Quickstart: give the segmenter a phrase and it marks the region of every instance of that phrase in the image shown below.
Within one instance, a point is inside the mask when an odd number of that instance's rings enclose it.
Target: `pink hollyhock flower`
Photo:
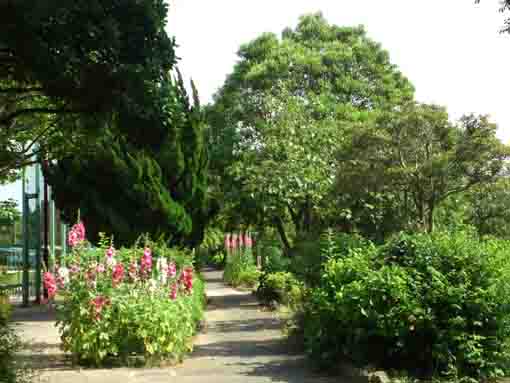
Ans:
[[[85,240],[85,233],[86,235],[85,227],[82,221],[80,221],[80,222],[73,226],[74,230],[77,232],[78,236],[80,242]]]
[[[85,228],[84,223],[80,222],[77,224],[73,225],[68,235],[68,242],[71,247],[73,247],[85,240]]]
[[[174,262],[170,262],[170,264],[168,266],[168,275],[170,278],[174,278],[177,272],[176,269],[176,264]]]
[[[108,257],[112,257],[115,256],[115,248],[112,246],[110,246],[107,250],[105,255]]]
[[[230,238],[230,233],[226,233],[228,234],[225,234],[224,243],[225,249],[229,250],[231,245]]]
[[[186,267],[181,274],[180,280],[184,287],[187,292],[191,292],[193,285],[193,269],[190,267]]]
[[[124,267],[122,263],[119,263],[115,265],[112,273],[112,282],[113,286],[117,286],[120,282],[121,283],[124,277]]]
[[[177,285],[175,282],[171,287],[169,296],[171,300],[175,300],[177,297]]]
[[[233,234],[231,238],[230,244],[230,248],[234,249],[237,248],[237,235],[235,234]]]
[[[111,268],[112,267],[117,263],[114,257],[115,255],[115,250],[113,246],[110,246],[105,253],[105,262],[107,266]]]
[[[151,251],[149,248],[145,248],[144,253],[141,259],[141,269],[140,267],[141,273],[145,276],[146,276],[151,273],[152,267],[152,260]]]
[[[110,304],[110,300],[107,298],[103,296],[99,295],[90,301],[91,306],[92,306],[94,318],[95,320],[99,320],[103,309],[106,305]]]
[[[76,231],[72,230],[68,233],[68,242],[69,246],[74,247],[79,243],[79,239],[78,234]]]
[[[105,268],[104,264],[100,263],[102,264],[98,264],[96,268],[96,272],[100,274],[105,272]]]
[[[57,286],[55,278],[50,272],[45,272],[43,275],[43,284],[48,293],[49,300],[50,299],[52,299],[56,294],[57,290]]]

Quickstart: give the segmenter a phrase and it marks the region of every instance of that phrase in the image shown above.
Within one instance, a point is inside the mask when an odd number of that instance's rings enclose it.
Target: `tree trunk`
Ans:
[[[275,220],[276,227],[277,229],[285,249],[285,254],[288,255],[289,253],[290,248],[290,244],[287,237],[283,223],[280,217],[276,217]]]
[[[311,230],[311,203],[310,198],[311,197],[307,196],[304,209],[303,226],[304,231],[308,234]]]
[[[427,218],[427,227],[426,225],[427,231],[428,233],[432,233],[434,229],[434,213],[435,207],[434,202],[430,201],[429,201],[428,205]]]

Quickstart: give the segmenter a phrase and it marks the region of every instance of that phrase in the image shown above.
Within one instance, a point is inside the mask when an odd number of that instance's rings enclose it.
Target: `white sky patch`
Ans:
[[[236,53],[242,43],[246,43],[265,32],[280,33],[287,26],[295,27],[301,14],[321,11],[330,23],[345,26],[364,25],[370,37],[382,44],[383,48],[389,51],[391,59],[416,87],[416,96],[419,101],[439,104],[447,107],[453,119],[469,113],[489,114],[499,127],[499,136],[506,142],[510,141],[510,110],[505,93],[510,90],[510,75],[507,70],[510,60],[510,35],[498,33],[504,22],[504,16],[499,11],[499,0],[484,0],[477,6],[474,0],[400,0],[383,1],[371,0],[270,0],[247,1],[221,0],[212,2],[203,0],[175,0],[170,2],[167,32],[175,37],[178,44],[177,55],[182,58],[179,66],[186,79],[193,77],[203,103],[210,102],[213,93],[221,86],[237,60]]]

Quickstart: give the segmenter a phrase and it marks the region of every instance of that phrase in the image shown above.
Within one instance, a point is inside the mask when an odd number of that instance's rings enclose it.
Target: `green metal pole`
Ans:
[[[61,257],[63,257],[67,252],[67,225],[63,224],[61,224]]]
[[[35,207],[36,214],[36,218],[37,228],[35,231],[35,240],[36,244],[35,249],[36,263],[35,288],[35,292],[36,296],[35,303],[40,303],[41,293],[41,220],[40,197],[40,184],[41,180],[40,175],[40,165],[36,163],[35,167],[36,175],[35,179],[36,187],[36,209]]]
[[[52,268],[55,264],[56,260],[55,247],[56,235],[55,228],[56,224],[55,209],[55,204],[52,198],[52,190],[53,189],[49,188],[49,196],[51,213],[50,218],[50,242],[51,240],[50,249],[50,253]]]
[[[23,168],[22,177],[22,225],[23,247],[23,265],[22,288],[22,296],[23,306],[27,306],[29,299],[29,243],[28,239],[29,235],[28,230],[28,200],[26,194],[26,172]]]

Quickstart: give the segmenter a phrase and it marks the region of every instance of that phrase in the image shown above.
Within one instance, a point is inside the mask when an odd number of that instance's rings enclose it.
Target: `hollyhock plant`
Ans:
[[[230,237],[230,233],[226,233],[228,234],[225,234],[224,243],[225,249],[228,251],[230,249],[231,245]]]
[[[157,268],[159,276],[160,281],[162,284],[166,284],[169,274],[169,266],[166,258],[158,258],[157,263]]]
[[[114,267],[116,263],[115,256],[115,248],[112,246],[110,246],[105,253],[105,261],[106,265],[110,268]]]
[[[114,266],[112,274],[112,283],[114,287],[121,283],[124,277],[124,267],[122,263],[119,263]]]
[[[72,251],[62,257],[62,261],[54,274],[44,273],[44,284],[51,300],[58,292],[63,300],[56,303],[57,315],[63,350],[71,353],[78,363],[93,364],[99,367],[105,359],[134,355],[141,356],[152,362],[154,358],[176,360],[189,350],[189,342],[195,332],[203,311],[204,293],[202,280],[194,278],[190,252],[169,248],[162,244],[152,244],[143,248],[129,248],[115,249],[111,240],[102,235],[98,247],[81,246],[86,229],[77,223],[70,231],[70,241],[74,246]]]
[[[178,288],[176,283],[173,283],[170,288],[170,292],[169,296],[171,300],[175,300],[177,298],[177,294]]]
[[[93,309],[93,316],[95,320],[99,320],[101,317],[101,313],[103,309],[105,306],[110,304],[110,300],[106,297],[100,295],[92,299],[90,303]]]
[[[251,236],[247,233],[245,233],[244,240],[245,247],[250,248],[252,247],[253,243]]]
[[[69,246],[74,247],[79,243],[79,239],[78,234],[76,231],[71,230],[68,234],[68,242]]]
[[[82,242],[86,240],[85,233],[86,233],[84,224],[80,221],[80,222],[74,225],[73,225],[68,234],[68,242],[69,246],[74,247],[81,243]]]
[[[53,274],[49,272],[45,272],[43,275],[43,285],[46,290],[47,290],[48,294],[48,298],[51,299],[55,297],[57,290],[57,284],[55,278]]]
[[[151,273],[152,269],[152,254],[150,248],[145,247],[147,248],[144,249],[144,253],[141,259],[141,263],[140,270],[141,274],[146,277],[147,276]]]
[[[129,265],[128,275],[131,281],[135,281],[138,280],[138,266],[136,262],[137,261],[132,261]]]
[[[236,249],[237,247],[237,236],[236,234],[232,234],[230,244],[230,248],[232,249]]]
[[[191,292],[193,285],[193,269],[190,267],[184,269],[181,275],[181,283],[183,283],[184,287],[187,292]]]
[[[168,266],[168,277],[173,278],[175,277],[177,273],[176,268],[176,264],[174,262],[170,262],[170,264]]]

